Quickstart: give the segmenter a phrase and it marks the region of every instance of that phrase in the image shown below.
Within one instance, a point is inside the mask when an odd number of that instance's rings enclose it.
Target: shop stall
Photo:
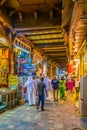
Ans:
[[[13,47],[14,55],[14,66],[15,64],[14,69],[15,67],[14,72],[18,77],[18,99],[21,100],[26,98],[26,94],[24,93],[23,92],[23,87],[28,78],[30,71],[29,72],[30,68],[31,61],[30,54],[30,49],[28,45],[19,39],[17,38],[15,38]]]
[[[16,105],[17,101],[17,97],[16,100],[16,104],[15,102],[13,106],[12,103],[14,103],[10,101],[15,100],[15,98],[17,94],[17,89],[16,92],[12,90],[9,86],[9,76],[11,72],[11,55],[12,45],[9,39],[8,38],[7,36],[6,38],[6,33],[3,26],[0,25],[0,112],[4,111],[7,107],[8,109],[10,104],[11,107]],[[13,96],[14,94],[13,99],[9,97],[11,97],[12,94]]]
[[[9,66],[10,62],[8,61],[10,61],[9,57],[10,59],[9,52],[9,48],[7,48],[3,47],[5,48],[0,48],[0,85],[1,89],[3,87],[8,87],[8,76],[10,69],[10,64]]]

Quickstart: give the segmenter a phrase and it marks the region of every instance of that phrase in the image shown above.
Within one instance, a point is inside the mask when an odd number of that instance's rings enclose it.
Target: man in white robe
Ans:
[[[35,98],[34,89],[35,85],[33,80],[32,77],[33,76],[29,76],[27,82],[25,83],[25,87],[27,87],[28,101],[30,106],[35,105]]]

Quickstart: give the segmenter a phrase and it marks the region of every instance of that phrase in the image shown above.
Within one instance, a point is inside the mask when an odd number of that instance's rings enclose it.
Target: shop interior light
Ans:
[[[0,37],[0,41],[5,44],[6,43],[6,39],[2,37]]]
[[[19,49],[27,53],[28,53],[30,52],[26,50],[20,47],[20,46],[15,45],[13,46],[17,49]]]

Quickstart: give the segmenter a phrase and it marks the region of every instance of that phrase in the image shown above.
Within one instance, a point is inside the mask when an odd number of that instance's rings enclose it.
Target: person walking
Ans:
[[[40,84],[40,80],[38,76],[37,75],[35,80],[36,86],[39,82]]]
[[[59,80],[55,78],[57,77],[55,75],[51,82],[53,90],[53,97],[54,101],[58,101],[58,96],[59,84]]]
[[[66,99],[65,90],[66,92],[65,87],[65,80],[63,76],[60,81],[60,100],[62,100]]]
[[[46,86],[47,94],[48,95],[47,98],[45,96],[45,100],[50,100],[50,94],[49,96],[50,92],[49,94],[51,86],[51,85],[49,77],[47,75],[44,77],[44,81],[42,82],[44,82]]]
[[[37,75],[35,80],[36,88],[37,91],[37,86],[40,82],[40,80],[38,76]],[[38,98],[38,94],[36,94],[36,104],[37,106]],[[34,92],[38,93],[36,91]]]
[[[31,75],[30,77],[29,75],[28,79],[25,84],[24,87],[28,88],[27,89],[28,98],[29,106],[35,105],[35,100],[34,89],[35,85],[33,80]]]
[[[41,77],[41,82],[37,84],[37,93],[38,93],[38,103],[37,103],[37,109],[39,109],[40,103],[41,103],[41,111],[44,111],[44,97],[45,97],[45,93],[46,93],[46,96],[47,96],[46,85],[43,83],[44,78],[43,77]],[[44,92],[46,92],[44,93]]]

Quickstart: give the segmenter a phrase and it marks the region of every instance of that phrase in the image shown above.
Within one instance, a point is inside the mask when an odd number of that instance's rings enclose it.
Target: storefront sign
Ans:
[[[8,84],[10,89],[15,90],[19,89],[18,88],[18,76],[16,75],[9,75],[8,80]]]

